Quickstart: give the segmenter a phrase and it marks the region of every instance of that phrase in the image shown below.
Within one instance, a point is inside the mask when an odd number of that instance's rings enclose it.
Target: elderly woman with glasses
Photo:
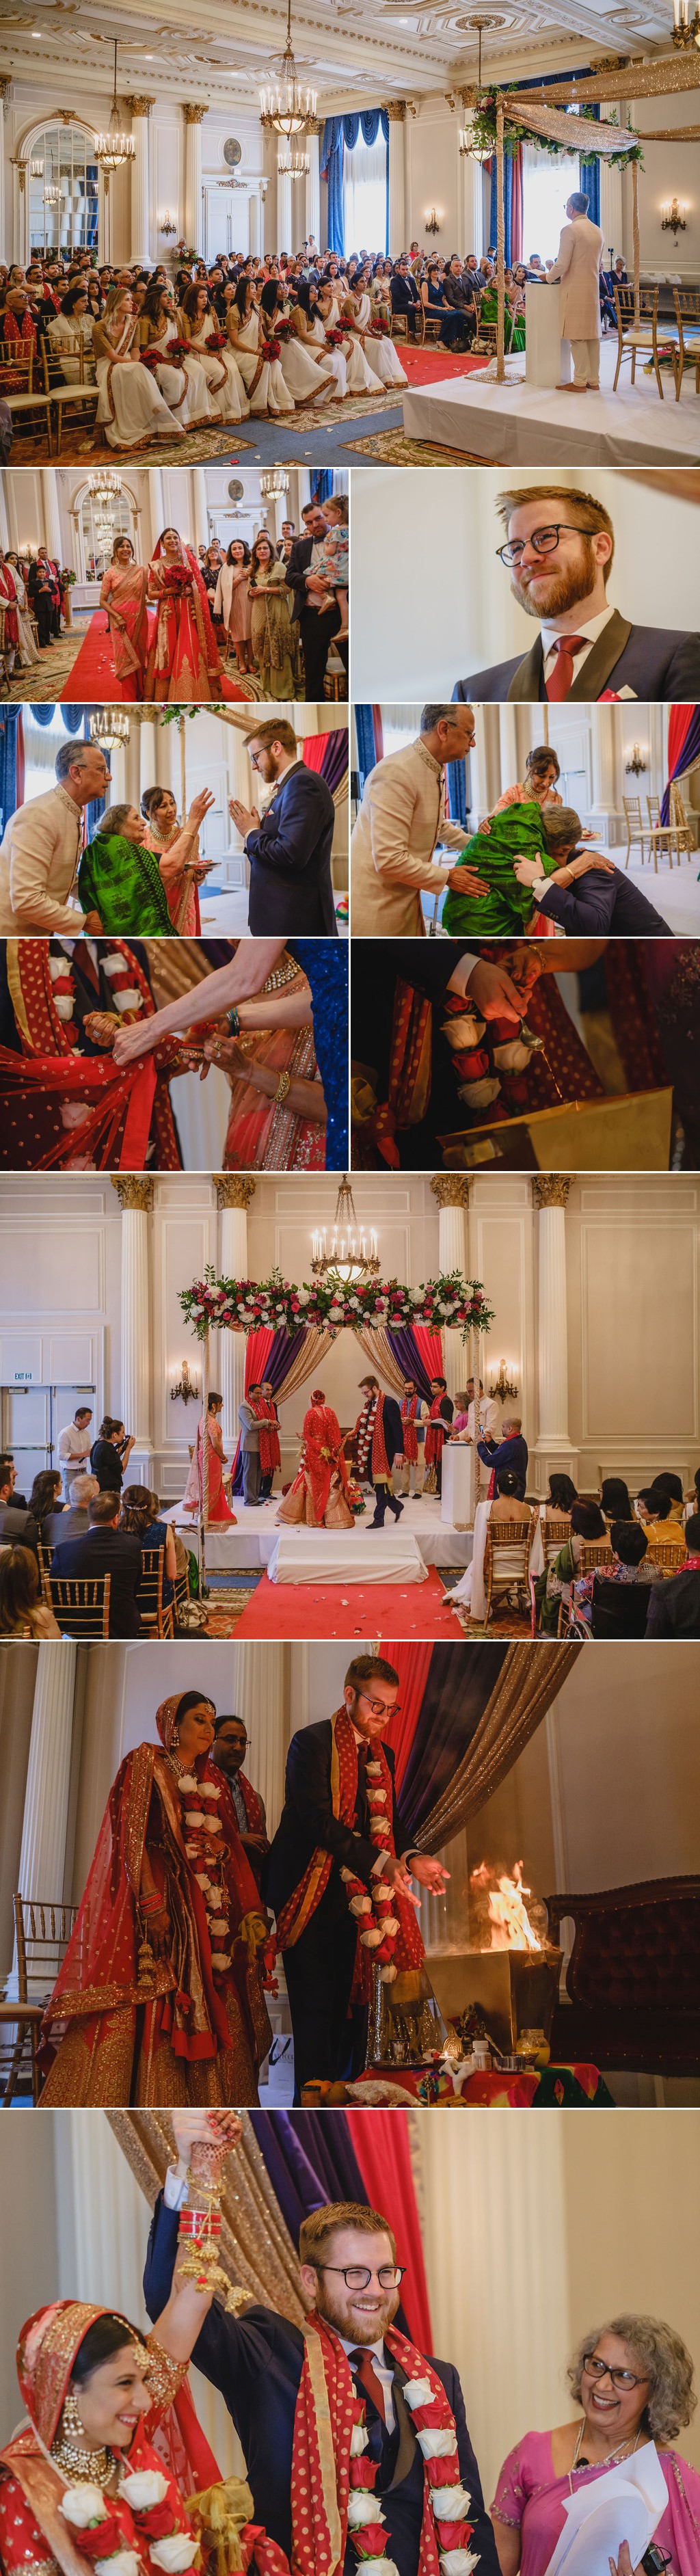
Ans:
[[[499,2476],[492,2512],[501,2576],[545,2576],[566,2523],[566,2507],[582,2488],[590,2491],[590,2511],[604,2501],[608,2473],[620,2469],[647,2445],[655,2444],[667,2497],[653,2533],[654,2546],[668,2562],[670,2576],[698,2576],[700,2565],[700,2476],[671,2446],[674,2436],[689,2423],[696,2404],[691,2356],[678,2334],[663,2320],[646,2315],[623,2314],[582,2338],[568,2367],[569,2387],[578,2411],[574,2419],[548,2432],[529,2431],[508,2456]],[[622,2501],[615,2559],[609,2558],[611,2576],[633,2576]],[[603,2563],[598,2571],[595,2547],[586,2557],[585,2520],[572,2554],[572,2566],[607,2576]]]

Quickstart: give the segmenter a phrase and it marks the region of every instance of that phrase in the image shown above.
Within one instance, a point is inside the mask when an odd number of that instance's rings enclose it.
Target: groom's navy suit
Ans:
[[[240,2318],[231,2317],[215,2300],[195,2345],[192,2361],[223,2394],[245,2454],[247,2474],[254,2500],[254,2516],[289,2556],[291,2541],[290,2490],[294,2418],[304,2356],[304,2340],[300,2329],[267,2307],[254,2305]],[[400,2392],[408,2374],[395,2362],[393,2395],[397,2429],[390,2435],[370,2398],[366,2400],[370,2452],[380,2465],[377,2484],[387,2528],[386,2551],[402,2576],[417,2576],[424,2487],[422,2457]],[[442,2382],[455,2418],[461,2480],[470,2495],[474,2535],[470,2546],[479,2559],[479,2576],[499,2576],[493,2530],[485,2509],[478,2470],[468,2433],[459,2378],[454,2366],[436,2359],[432,2365]],[[169,2297],[177,2244],[178,2216],[158,2198],[152,2222],[144,2278],[144,2294],[148,2313],[156,2322]],[[346,2576],[355,2576],[358,2561],[349,2539],[345,2557]]]
[[[338,936],[331,876],[331,851],[335,819],[334,801],[325,780],[299,760],[286,772],[259,825],[248,833],[245,845],[250,866],[249,925],[250,935],[291,934]]]
[[[284,1806],[268,1860],[263,1893],[278,1917],[306,1870],[316,1847],[331,1853],[329,1882],[299,1941],[285,1952],[285,1971],[294,2037],[296,2093],[310,2078],[340,2078],[352,2068],[358,2074],[364,2061],[367,2015],[361,2010],[347,2017],[356,1951],[357,1927],[340,1873],[347,1866],[369,1888],[378,1850],[370,1840],[368,1807],[361,1759],[358,1768],[358,1791],[353,1824],[344,1826],[333,1813],[331,1786],[332,1726],[330,1718],[304,1727],[292,1738],[287,1759]],[[400,1858],[410,1846],[393,1798],[394,1849]],[[393,1790],[393,1753],[384,1745]]]

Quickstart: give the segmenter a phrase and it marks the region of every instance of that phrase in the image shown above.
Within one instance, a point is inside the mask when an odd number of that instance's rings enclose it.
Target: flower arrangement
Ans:
[[[495,154],[497,143],[497,104],[505,102],[507,113],[504,124],[503,145],[505,156],[515,159],[520,144],[524,143],[553,157],[559,157],[572,147],[531,130],[512,116],[509,102],[514,94],[511,87],[499,90],[493,89],[482,94],[473,112],[472,122],[474,149],[490,155]],[[643,168],[642,146],[636,141],[624,144],[621,131],[620,150],[604,156],[608,165],[623,168],[633,161]],[[597,123],[592,106],[582,105],[578,112],[577,125],[585,118]],[[590,150],[579,152],[583,167],[598,157],[592,141]],[[606,124],[618,124],[614,109],[606,119]]]
[[[183,595],[191,588],[192,578],[189,566],[185,564],[161,565],[160,570],[161,585],[166,593],[177,596]]]
[[[178,1293],[183,1315],[202,1341],[210,1328],[251,1332],[262,1327],[293,1334],[304,1324],[336,1331],[371,1324],[392,1328],[419,1323],[440,1331],[446,1327],[460,1332],[465,1342],[471,1329],[488,1332],[494,1316],[480,1281],[464,1281],[459,1273],[443,1274],[421,1286],[409,1288],[394,1278],[384,1281],[373,1278],[353,1286],[327,1277],[297,1286],[285,1280],[277,1270],[265,1282],[217,1279],[213,1266],[206,1267],[204,1278]]]
[[[137,2535],[153,2564],[167,2576],[186,2576],[198,2553],[198,2541],[180,2524],[169,2498],[167,2478],[155,2470],[122,2474],[117,2491],[132,2516]],[[78,2485],[65,2489],[58,2508],[71,2528],[80,2533],[80,2551],[91,2563],[97,2576],[141,2576],[142,2561],[139,2553],[128,2545],[119,2516],[108,2506],[99,2485],[81,2481]]]
[[[442,2576],[471,2576],[479,2562],[469,2546],[474,2526],[469,2518],[471,2499],[461,2480],[455,2420],[443,2387],[431,2363],[425,2361],[421,2375],[405,2380],[402,2392],[423,2457],[427,2507],[432,2529],[434,2555]],[[352,2405],[353,2421],[350,2450],[350,2489],[348,2503],[348,2531],[364,2576],[395,2576],[394,2562],[386,2555],[387,2529],[380,2498],[376,2494],[378,2463],[370,2458],[364,2399],[355,2394]]]
[[[330,348],[342,347],[345,335],[340,328],[335,327],[330,329],[326,329],[325,336],[326,345]]]
[[[271,363],[278,359],[281,353],[281,341],[277,335],[264,340],[261,345],[261,353],[264,360]]]

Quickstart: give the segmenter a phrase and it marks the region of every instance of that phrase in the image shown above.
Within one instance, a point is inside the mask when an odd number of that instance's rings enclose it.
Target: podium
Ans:
[[[473,1528],[479,1462],[472,1445],[447,1442],[443,1447],[442,1471],[441,1519],[456,1529]]]
[[[559,288],[527,284],[525,300],[525,368],[526,382],[538,387],[550,389],[572,381],[573,370],[570,344],[561,338],[559,323]]]

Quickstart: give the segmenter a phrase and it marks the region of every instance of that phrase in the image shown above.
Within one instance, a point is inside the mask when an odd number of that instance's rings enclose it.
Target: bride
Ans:
[[[257,2072],[272,2039],[263,1991],[261,1956],[268,1935],[259,1894],[242,1846],[228,1785],[210,1760],[215,1711],[206,1694],[194,1689],[167,1699],[155,1711],[160,1747],[143,1743],[125,1757],[112,1788],[77,1920],[42,2026],[41,2065],[47,2076],[41,2107],[93,2105],[256,2104]]]
[[[305,1523],[309,1527],[346,1528],[353,1526],[354,1516],[348,1497],[348,1473],[338,1420],[333,1408],[327,1405],[323,1391],[313,1390],[310,1406],[304,1418],[302,1449],[298,1473],[278,1509],[277,1522],[284,1525]]]
[[[108,445],[131,450],[160,438],[185,438],[185,429],[168,404],[154,374],[140,362],[139,320],[129,288],[110,288],[102,319],[93,323],[92,341],[99,395],[96,419],[103,428]],[[176,399],[181,381],[172,369],[168,371]]]
[[[149,649],[144,686],[145,699],[177,704],[220,699],[223,695],[223,678],[206,590],[195,552],[181,540],[177,530],[168,526],[161,533],[148,570],[148,598],[156,604],[155,630]]]

